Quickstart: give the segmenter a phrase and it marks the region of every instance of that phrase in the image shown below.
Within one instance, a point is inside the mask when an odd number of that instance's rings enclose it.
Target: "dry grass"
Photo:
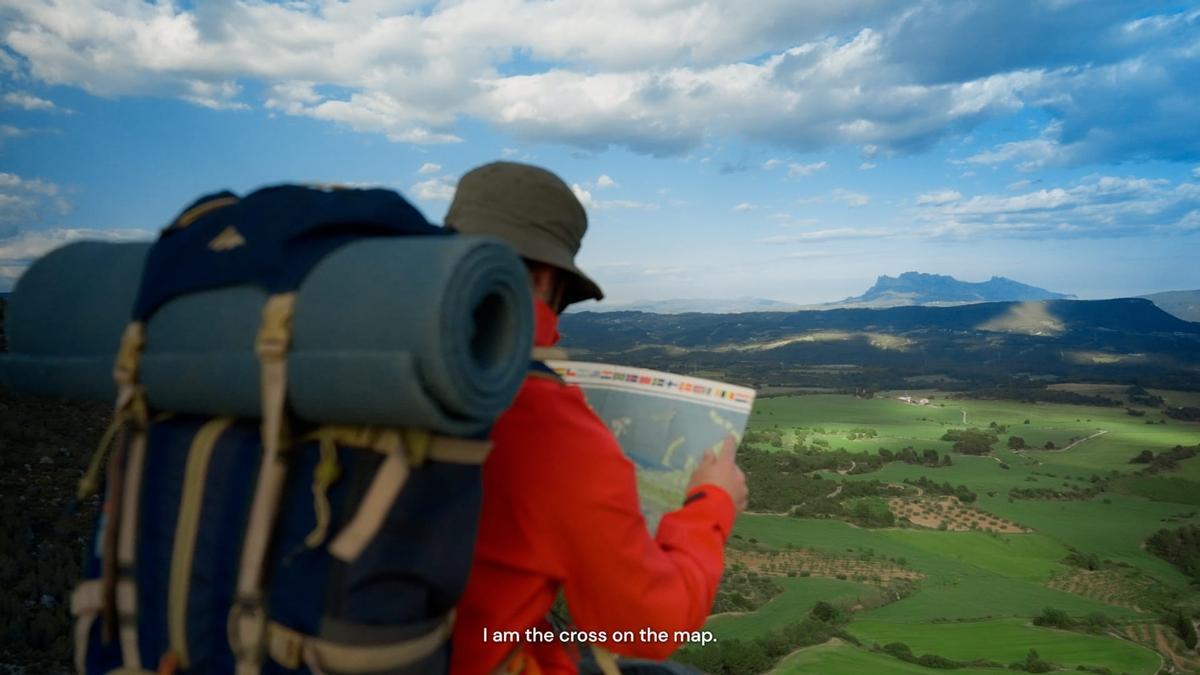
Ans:
[[[889,508],[898,520],[905,519],[917,526],[935,529],[943,529],[956,532],[976,530],[1010,534],[1027,533],[1032,531],[1008,520],[974,507],[962,504],[955,496],[944,496],[938,498],[924,497],[914,499],[892,498],[888,503]]]

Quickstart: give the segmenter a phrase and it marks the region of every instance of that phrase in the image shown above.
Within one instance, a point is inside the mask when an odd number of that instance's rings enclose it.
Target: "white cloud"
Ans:
[[[4,102],[11,106],[17,107],[27,110],[51,110],[55,108],[54,103],[50,101],[25,92],[12,91],[5,94],[3,98]]]
[[[439,173],[442,169],[442,165],[434,163],[426,162],[421,165],[417,172],[420,175],[425,175]]]
[[[925,205],[930,204],[934,205],[945,204],[957,201],[962,198],[962,194],[957,191],[950,189],[943,190],[924,193],[918,196],[916,202],[919,205]]]
[[[833,199],[841,202],[852,208],[862,207],[869,203],[872,198],[868,195],[840,188],[834,190],[832,194]]]
[[[822,161],[814,163],[806,164],[793,163],[789,164],[788,173],[789,177],[803,177],[810,176],[826,168],[827,162]]]
[[[9,290],[29,266],[39,257],[65,244],[81,240],[126,241],[141,241],[152,240],[157,233],[145,230],[127,229],[103,230],[99,229],[56,228],[41,230],[19,230],[7,237],[0,237],[0,291]]]
[[[431,202],[448,202],[454,197],[457,182],[447,177],[437,177],[415,183],[412,188],[413,192],[418,199]]]
[[[791,234],[771,236],[755,240],[757,243],[768,244],[783,244],[804,242],[855,239],[876,238],[892,236],[896,233],[880,228],[867,228],[863,229],[846,227],[840,228],[831,228]]]
[[[748,202],[743,202],[734,206],[730,211],[737,212],[748,212],[759,207]]]
[[[1196,178],[1200,178],[1200,166],[1198,166],[1193,168],[1191,172],[1192,176]]]
[[[62,188],[57,184],[39,179],[25,178],[12,173],[0,172],[0,225],[15,225],[23,228],[38,223],[42,223],[70,212],[73,207],[62,194]]]
[[[761,167],[765,170],[771,170],[778,167],[783,164],[782,160],[772,158],[765,161]]]
[[[590,208],[594,207],[594,201],[591,193],[578,184],[577,183],[571,185],[572,192],[582,205],[586,208]]]
[[[658,204],[629,200],[599,200],[594,198],[590,191],[577,183],[571,185],[572,192],[585,208],[598,210],[611,209],[653,209],[658,208]]]
[[[109,0],[8,0],[0,68],[44,84],[76,86],[103,96],[144,95],[175,97],[213,108],[263,107],[283,114],[307,116],[404,143],[456,143],[458,120],[473,117],[522,140],[566,143],[591,149],[622,145],[653,156],[685,153],[714,136],[734,136],[802,152],[838,145],[858,146],[864,157],[926,151],[944,137],[964,134],[989,119],[1036,107],[1061,131],[1007,143],[972,157],[978,163],[1017,161],[1025,168],[1113,159],[1191,161],[1200,154],[1200,95],[1193,86],[1195,11],[1156,15],[1132,4],[1067,2],[893,3],[876,0],[819,3],[761,0],[748,12],[743,2],[533,2],[521,0],[462,0],[430,4],[404,0],[261,2],[250,0],[192,3]],[[552,68],[511,75],[516,55]],[[1023,49],[980,49],[982,34],[993,45],[1022,43]]]
[[[604,189],[617,187],[618,185],[611,177],[606,174],[603,174],[598,177],[595,183],[596,187],[600,189]]]
[[[1058,186],[1010,194],[985,194],[943,203],[928,203],[915,213],[914,232],[927,237],[1001,236],[1049,238],[1138,236],[1150,233],[1176,233],[1189,230],[1190,215],[1200,210],[1200,186],[1186,182],[1173,185],[1168,180],[1094,175],[1067,186]]]
[[[877,164],[870,162],[864,162],[859,165],[859,170],[870,170],[876,168]]]

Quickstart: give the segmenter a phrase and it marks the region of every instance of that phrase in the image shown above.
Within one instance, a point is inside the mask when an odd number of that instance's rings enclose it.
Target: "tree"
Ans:
[[[1008,439],[1008,448],[1015,450],[1023,449],[1027,447],[1026,442],[1021,436],[1010,436]]]

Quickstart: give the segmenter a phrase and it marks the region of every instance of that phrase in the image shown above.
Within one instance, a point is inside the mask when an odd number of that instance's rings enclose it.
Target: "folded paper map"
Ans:
[[[753,389],[709,380],[644,369],[576,361],[547,361],[548,365],[569,383],[577,385],[582,389],[589,403],[617,438],[623,450],[636,466],[640,501],[650,531],[654,532],[663,514],[681,505],[691,473],[706,451],[719,449],[724,438],[732,433],[740,442],[756,395]]]

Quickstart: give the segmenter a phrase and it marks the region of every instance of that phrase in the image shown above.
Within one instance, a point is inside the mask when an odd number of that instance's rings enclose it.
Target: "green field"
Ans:
[[[1124,624],[1154,624],[1163,601],[1200,608],[1200,592],[1178,568],[1144,550],[1143,541],[1159,529],[1200,522],[1200,457],[1182,461],[1177,468],[1152,475],[1134,475],[1146,466],[1128,462],[1139,453],[1200,444],[1200,424],[1171,420],[1159,425],[1160,412],[1149,409],[1144,417],[1129,416],[1124,408],[975,400],[948,400],[935,391],[931,405],[913,406],[885,396],[867,399],[825,394],[771,398],[757,402],[750,429],[780,431],[783,447],[759,445],[764,450],[787,453],[795,447],[856,452],[909,448],[950,453],[952,443],[940,439],[947,430],[973,427],[1001,426],[991,457],[952,454],[953,466],[931,467],[892,462],[875,472],[841,475],[822,470],[825,480],[899,482],[924,478],[967,487],[978,495],[973,507],[1025,527],[1029,533],[956,532],[908,525],[873,530],[835,519],[744,514],[734,528],[739,541],[763,551],[801,549],[858,560],[894,560],[922,576],[908,596],[881,603],[861,602],[879,590],[847,580],[814,577],[777,579],[785,591],[752,613],[713,617],[708,626],[720,638],[750,639],[802,619],[819,599],[854,609],[844,630],[863,642],[862,648],[840,641],[801,649],[779,662],[778,673],[939,673],[868,649],[872,643],[905,642],[915,655],[935,654],[959,661],[983,659],[1007,664],[1023,660],[1032,647],[1042,658],[1066,668],[1107,667],[1114,672],[1155,673],[1166,654],[1115,636],[1036,627],[1029,621],[1050,606],[1077,618],[1099,613],[1114,622],[1111,632],[1120,633]],[[1102,561],[1106,572],[1091,576],[1065,562],[1072,549]],[[1066,451],[1007,450],[1007,438],[1015,434],[1037,449],[1051,441],[1059,449],[1086,438]],[[851,440],[849,435],[870,428],[876,436]],[[1200,654],[1176,654],[1188,663],[1200,664]],[[992,668],[941,672],[1000,672]]]
[[[754,612],[737,615],[729,614],[713,616],[706,625],[706,629],[726,638],[750,638],[783,625],[803,620],[814,603],[822,600],[833,603],[843,603],[877,595],[878,590],[853,582],[834,579],[812,578],[783,578],[778,581],[785,591]]]
[[[1068,631],[1039,628],[1020,620],[1006,620],[939,624],[934,631],[922,625],[876,621],[856,621],[850,625],[849,631],[866,644],[901,642],[908,644],[914,654],[935,653],[956,660],[988,659],[1007,664],[1024,659],[1029,649],[1035,649],[1044,660],[1073,669],[1080,665],[1109,668],[1115,671],[1149,675],[1156,672],[1160,664],[1160,657],[1151,650],[1120,640]]]
[[[906,663],[886,655],[874,653],[834,639],[829,643],[801,650],[785,658],[772,673],[779,675],[867,675],[929,675],[936,673],[951,675],[995,675],[1003,671],[992,669],[955,669],[934,671],[916,664]]]

